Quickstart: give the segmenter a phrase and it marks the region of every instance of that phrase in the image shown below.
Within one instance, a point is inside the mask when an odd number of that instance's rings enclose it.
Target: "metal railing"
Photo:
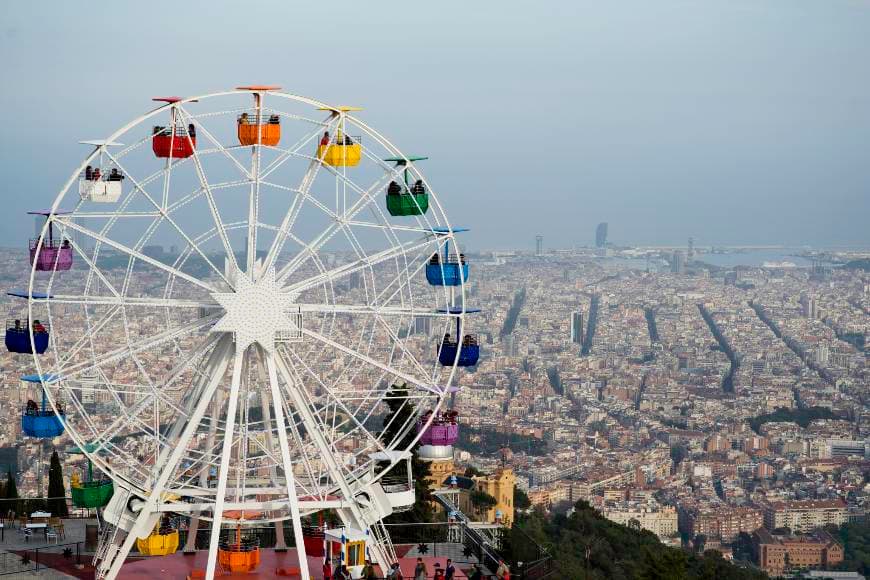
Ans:
[[[265,125],[269,124],[278,125],[280,124],[280,115],[272,113],[260,113],[259,115],[255,113],[243,113],[237,116],[237,121],[239,124],[252,125]]]
[[[25,573],[51,569],[61,571],[67,568],[67,572],[72,572],[74,567],[82,565],[83,542],[57,544],[30,549],[0,553],[0,576]]]

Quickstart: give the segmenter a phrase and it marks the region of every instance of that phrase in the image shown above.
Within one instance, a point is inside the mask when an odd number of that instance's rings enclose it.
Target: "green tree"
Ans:
[[[4,512],[12,511],[17,513],[21,513],[18,491],[15,477],[10,469],[7,474],[7,478],[5,486],[5,497],[7,500],[4,504]]]
[[[517,487],[514,487],[513,502],[514,508],[520,510],[525,510],[531,507],[531,502],[527,494],[521,489]]]
[[[496,498],[484,491],[475,489],[470,492],[470,500],[473,506],[480,512],[484,512],[497,504]]]
[[[51,456],[49,471],[48,494],[48,509],[55,517],[68,517],[69,513],[66,501],[66,496],[62,468],[56,449]]]

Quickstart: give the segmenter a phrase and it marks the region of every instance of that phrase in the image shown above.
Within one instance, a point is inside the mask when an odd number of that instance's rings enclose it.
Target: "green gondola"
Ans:
[[[109,479],[104,479],[94,480],[93,466],[90,460],[88,461],[87,481],[77,481],[77,474],[72,481],[70,487],[72,502],[75,507],[91,509],[105,507],[113,496],[114,490],[113,482]],[[79,447],[74,447],[66,450],[68,454],[85,454]],[[93,444],[87,444],[84,449],[89,452],[93,452],[98,448]]]
[[[72,502],[75,507],[92,509],[106,506],[113,495],[114,491],[112,480],[103,480],[101,481],[91,481],[79,483],[79,487],[71,487]]]
[[[404,167],[404,184],[391,182],[387,190],[386,201],[387,211],[393,216],[405,216],[424,215],[429,209],[429,193],[420,179],[415,184],[410,184],[409,165],[413,162],[427,159],[427,157],[414,157],[404,158],[394,157],[384,160],[396,163],[396,167]]]

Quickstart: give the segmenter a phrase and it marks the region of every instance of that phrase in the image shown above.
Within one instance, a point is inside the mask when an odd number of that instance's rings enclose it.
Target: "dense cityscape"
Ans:
[[[452,456],[429,459],[427,482],[435,493],[457,476],[471,483],[456,501],[480,522],[511,526],[524,512],[563,513],[582,500],[613,522],[650,531],[668,546],[715,551],[777,576],[794,567],[839,568],[845,556],[836,528],[865,521],[866,478],[870,464],[865,341],[870,325],[870,277],[859,266],[867,252],[811,253],[780,261],[733,267],[713,266],[716,251],[740,258],[741,250],[694,247],[664,249],[616,247],[606,243],[606,224],[601,224],[596,247],[548,251],[538,235],[535,250],[471,254],[473,271],[467,299],[483,309],[471,322],[484,352],[476,366],[462,372],[453,405],[463,432]],[[48,455],[70,444],[64,437],[50,441],[21,438],[18,414],[30,392],[19,387],[19,377],[32,369],[30,358],[4,353],[2,360],[5,397],[2,442],[3,469],[16,473],[22,497],[45,496]],[[420,356],[437,346],[437,333],[428,319],[415,322],[409,341]],[[27,268],[16,249],[2,251],[3,278],[9,285],[24,280]],[[81,466],[81,456],[65,454],[66,480]],[[21,318],[21,303],[7,299],[7,319]],[[359,277],[350,277],[343,293],[358,292]],[[490,500],[470,497],[476,489]]]

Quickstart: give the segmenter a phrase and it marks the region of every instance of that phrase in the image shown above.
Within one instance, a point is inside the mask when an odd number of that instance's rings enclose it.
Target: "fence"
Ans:
[[[53,545],[37,548],[0,553],[0,576],[33,572],[46,569],[51,569],[72,574],[76,571],[78,565],[89,563],[90,557],[83,557],[83,542],[76,542]]]

